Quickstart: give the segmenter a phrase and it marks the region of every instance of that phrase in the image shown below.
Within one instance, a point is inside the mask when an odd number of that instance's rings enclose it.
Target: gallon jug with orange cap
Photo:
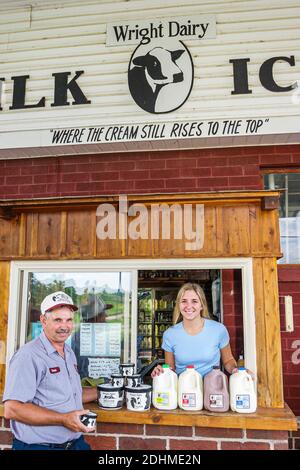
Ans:
[[[171,410],[177,408],[177,392],[178,378],[176,373],[170,369],[169,364],[162,364],[163,371],[160,375],[153,377],[153,387],[152,402],[154,407],[158,409],[165,410]]]
[[[234,411],[240,413],[255,413],[257,406],[257,398],[254,380],[244,367],[240,367],[237,372],[231,375],[229,380],[230,398],[230,408]]]
[[[204,407],[208,410],[214,412],[224,412],[228,411],[229,407],[229,397],[228,380],[226,375],[222,372],[218,366],[215,366],[210,373],[207,374],[204,378]]]
[[[185,371],[180,374],[178,384],[178,403],[180,408],[184,410],[191,411],[197,411],[203,409],[203,383],[202,376],[194,369],[194,365],[188,365]]]

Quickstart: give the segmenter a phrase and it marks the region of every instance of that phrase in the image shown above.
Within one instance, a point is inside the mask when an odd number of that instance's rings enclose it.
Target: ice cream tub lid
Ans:
[[[143,393],[148,392],[152,390],[152,386],[150,385],[144,384],[136,387],[132,387],[126,386],[125,389],[126,392],[141,393]]]
[[[123,390],[123,387],[121,386],[115,386],[111,384],[98,384],[97,387],[98,390],[101,391],[107,391],[111,392],[115,391],[119,391]]]

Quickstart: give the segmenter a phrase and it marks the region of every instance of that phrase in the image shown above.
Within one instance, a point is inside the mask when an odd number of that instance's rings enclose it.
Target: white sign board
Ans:
[[[50,129],[22,131],[18,132],[18,143],[22,143],[22,147],[45,147],[87,144],[105,144],[123,142],[139,142],[171,140],[196,139],[216,137],[268,135],[292,133],[298,133],[300,129],[298,120],[292,117],[267,117],[205,120],[201,121],[182,121],[154,123],[102,125],[89,127],[54,128]],[[16,148],[16,133],[5,132],[0,135],[0,149]]]
[[[117,357],[121,356],[121,323],[82,323],[80,326],[80,356],[96,356]]]
[[[160,39],[171,38],[179,40],[198,40],[216,38],[216,20],[214,15],[203,16],[199,15],[194,16],[193,15],[185,17],[166,18],[160,19],[150,19],[146,21],[141,21],[137,20],[119,23],[115,22],[107,25],[106,46],[116,46],[132,44],[146,44],[154,39]]]
[[[112,373],[113,374],[119,373],[119,365],[120,361],[119,359],[101,358],[92,358],[88,357],[88,376],[94,379],[97,379],[102,376],[106,377],[110,377]]]
[[[202,146],[201,139],[206,139],[204,146],[221,146],[225,140],[235,145],[250,144],[254,139],[238,139],[243,136],[267,136],[262,141],[278,143],[295,142],[298,137],[285,134],[299,134],[300,61],[295,39],[299,31],[300,13],[295,12],[300,0],[291,0],[284,17],[278,19],[278,12],[271,2],[265,2],[260,12],[250,1],[247,11],[237,9],[236,2],[226,1],[216,7],[216,2],[202,15],[200,2],[161,2],[158,8],[148,1],[122,3],[109,1],[94,8],[87,3],[74,0],[78,7],[70,9],[60,4],[55,11],[40,8],[34,16],[34,32],[30,26],[31,19],[25,6],[16,15],[11,9],[3,10],[2,19],[10,39],[9,44],[1,54],[0,95],[0,159],[50,155],[56,155],[54,146],[73,145],[69,154],[81,152],[75,146],[95,144],[95,148],[82,148],[83,152],[124,151],[151,149],[151,142],[156,141],[153,150]],[[76,25],[69,34],[66,28],[75,13]],[[18,15],[28,19],[28,28],[24,26]],[[195,141],[177,144],[180,138]],[[139,143],[139,145],[121,145],[126,142]],[[14,153],[5,149],[21,149]]]

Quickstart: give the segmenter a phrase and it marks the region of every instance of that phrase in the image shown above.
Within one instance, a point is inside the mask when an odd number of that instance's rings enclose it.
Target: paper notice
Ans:
[[[114,359],[106,358],[94,358],[88,357],[88,376],[94,379],[98,379],[100,377],[104,376],[109,377],[115,373],[119,373],[119,366],[120,362],[119,358]]]

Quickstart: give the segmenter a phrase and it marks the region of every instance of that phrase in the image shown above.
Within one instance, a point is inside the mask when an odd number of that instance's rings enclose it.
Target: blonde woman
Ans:
[[[232,354],[229,342],[229,335],[226,327],[222,324],[210,319],[206,299],[203,289],[197,283],[186,283],[179,290],[177,297],[173,315],[173,326],[166,330],[163,336],[162,348],[165,350],[165,362],[178,374],[182,373],[185,369],[187,365],[194,365],[195,368],[203,377],[212,370],[213,366],[219,365],[221,359],[226,371],[231,374],[237,371],[237,364]],[[162,368],[159,364],[152,372],[152,377],[158,375],[162,372]]]

